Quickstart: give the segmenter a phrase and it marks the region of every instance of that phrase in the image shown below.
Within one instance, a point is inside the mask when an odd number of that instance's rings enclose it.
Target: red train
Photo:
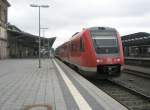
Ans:
[[[75,33],[70,40],[57,48],[55,52],[56,56],[57,57],[75,67],[85,75],[92,76],[94,76],[93,75],[97,77],[104,78],[120,76],[120,75],[122,68],[123,63],[124,65],[124,60],[122,44],[121,38],[118,32],[114,28],[102,27],[92,27],[90,28],[84,29],[82,30],[84,31]]]

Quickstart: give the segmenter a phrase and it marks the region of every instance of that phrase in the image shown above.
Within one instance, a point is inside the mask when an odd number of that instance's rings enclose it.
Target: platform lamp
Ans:
[[[41,68],[41,52],[40,54],[41,48],[41,37],[40,39],[41,33],[41,24],[40,19],[41,21],[40,16],[40,11],[41,9],[39,8],[49,8],[49,5],[42,5],[32,4],[29,6],[34,7],[39,9],[39,68]]]

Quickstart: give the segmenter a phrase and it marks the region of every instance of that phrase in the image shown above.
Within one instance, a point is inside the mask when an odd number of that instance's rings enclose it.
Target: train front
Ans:
[[[115,29],[114,28],[110,28],[98,27],[99,28],[95,28],[91,29],[91,34],[92,40],[95,50],[96,55],[97,73],[102,75],[109,76],[120,76],[120,75],[122,68],[123,63],[124,65],[124,60],[122,44],[121,39],[119,35]]]

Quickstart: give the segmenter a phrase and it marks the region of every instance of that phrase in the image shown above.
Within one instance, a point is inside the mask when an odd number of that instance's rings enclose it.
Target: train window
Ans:
[[[72,43],[71,45],[71,51],[75,50],[74,49],[74,45]]]
[[[84,50],[84,44],[82,36],[80,39],[80,52],[83,52]]]
[[[147,45],[143,46],[140,46],[141,50],[141,57],[150,57],[150,47]]]
[[[74,52],[76,51],[76,45],[77,44],[73,43],[71,45],[71,51]]]
[[[118,42],[116,32],[103,32],[95,31],[97,32],[93,31],[95,32],[91,32],[92,37],[94,46],[97,54],[114,54],[119,53]]]
[[[74,45],[74,51],[78,52],[76,51],[78,51],[78,46],[76,42]]]

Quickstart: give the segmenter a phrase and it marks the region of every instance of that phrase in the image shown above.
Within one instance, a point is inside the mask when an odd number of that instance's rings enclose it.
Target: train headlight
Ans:
[[[98,63],[100,63],[100,60],[98,59],[95,61]]]
[[[103,59],[97,59],[96,62],[99,63],[103,63]]]
[[[120,58],[117,58],[116,61],[119,62],[121,61]]]

